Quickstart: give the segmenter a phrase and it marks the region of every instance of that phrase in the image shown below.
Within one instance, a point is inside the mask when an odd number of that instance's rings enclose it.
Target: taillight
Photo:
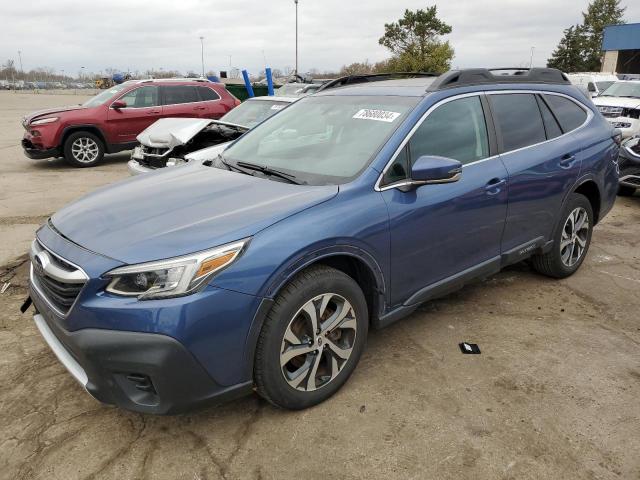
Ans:
[[[239,99],[235,98],[234,97],[234,102],[235,106],[238,106],[242,103],[241,102]]]

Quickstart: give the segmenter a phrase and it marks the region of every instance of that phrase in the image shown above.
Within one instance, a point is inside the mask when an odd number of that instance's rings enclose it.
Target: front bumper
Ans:
[[[606,120],[615,128],[619,129],[621,133],[623,139],[626,139],[632,137],[640,132],[640,120],[632,118],[626,117],[606,117]]]
[[[199,405],[223,402],[249,393],[252,389],[252,381],[226,387],[217,384],[184,346],[175,339],[162,334],[95,329],[85,329],[73,332],[66,331],[51,317],[46,306],[32,288],[31,295],[38,313],[34,316],[34,320],[44,339],[61,362],[86,391],[99,401],[134,411],[157,414],[178,413]]]
[[[131,159],[127,164],[128,171],[132,176],[143,174],[155,171],[156,170],[145,166],[141,164],[135,159]]]
[[[40,148],[29,140],[25,138],[21,141],[25,156],[31,159],[40,159],[53,158],[61,156],[60,148],[51,148],[47,149],[43,148]]]

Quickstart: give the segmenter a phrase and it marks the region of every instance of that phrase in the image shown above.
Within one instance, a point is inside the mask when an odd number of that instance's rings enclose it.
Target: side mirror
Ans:
[[[447,183],[459,181],[462,171],[462,165],[459,161],[445,157],[435,156],[421,156],[414,163],[411,170],[411,179],[415,185]]]
[[[597,91],[595,85],[593,82],[589,82],[587,88],[588,91],[592,93],[598,92]]]
[[[126,108],[127,107],[127,103],[124,101],[120,100],[116,100],[111,104],[111,108],[116,109]]]

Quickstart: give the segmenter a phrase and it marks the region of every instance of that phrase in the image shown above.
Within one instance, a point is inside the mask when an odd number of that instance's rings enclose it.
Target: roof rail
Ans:
[[[146,79],[138,80],[137,79],[138,83],[153,82],[163,82],[182,81],[187,82],[185,81],[204,82],[210,82],[210,80],[201,77],[197,78],[181,78],[177,77],[175,78],[166,78]]]
[[[474,85],[489,84],[530,83],[557,84],[570,84],[570,82],[564,73],[557,69],[551,68],[532,68],[505,67],[489,69],[483,68],[478,68],[458,70],[452,70],[441,75],[428,87],[427,91],[436,91],[451,88]],[[504,72],[499,75],[493,72]]]
[[[404,78],[435,77],[439,76],[437,74],[424,72],[392,72],[388,73],[368,74],[357,74],[344,76],[330,81],[322,85],[317,91],[318,92],[328,89],[335,88],[347,85],[351,85],[355,84]]]

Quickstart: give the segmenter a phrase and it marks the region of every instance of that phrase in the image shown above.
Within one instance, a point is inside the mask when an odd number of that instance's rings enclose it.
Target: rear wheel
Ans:
[[[271,403],[279,407],[291,409],[301,409],[320,403],[334,394],[347,380],[355,368],[365,346],[368,327],[368,313],[365,298],[357,283],[350,277],[340,271],[324,266],[317,266],[304,271],[291,281],[277,297],[261,331],[255,356],[254,375],[258,393]]]
[[[633,196],[637,188],[625,185],[620,185],[618,191],[618,195],[621,196]]]
[[[551,251],[541,255],[537,255],[532,258],[533,267],[539,272],[545,275],[557,278],[565,278],[575,273],[583,262],[590,244],[593,226],[593,211],[589,200],[581,194],[573,193],[564,208],[555,231],[553,245]]]
[[[66,140],[64,146],[64,159],[71,165],[77,167],[91,167],[97,165],[102,159],[104,155],[104,145],[99,137],[92,133],[84,131],[80,131],[71,134]]]

